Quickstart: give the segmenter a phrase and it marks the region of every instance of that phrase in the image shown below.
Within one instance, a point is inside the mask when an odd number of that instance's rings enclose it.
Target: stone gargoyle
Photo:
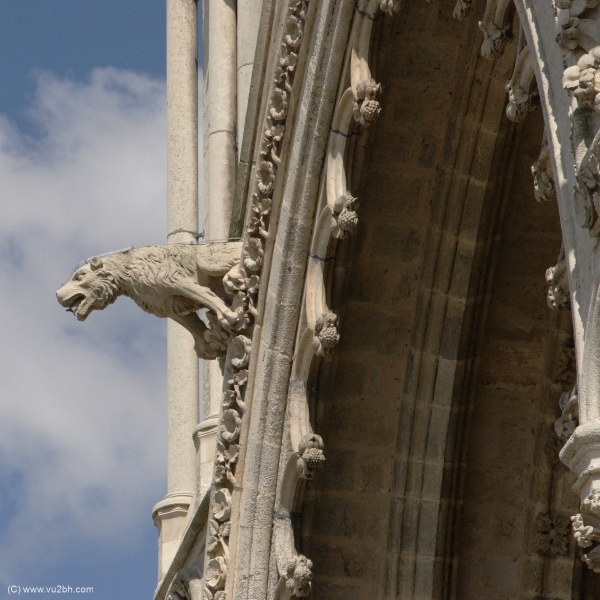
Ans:
[[[59,303],[75,314],[78,320],[84,321],[93,310],[102,310],[122,295],[129,297],[143,310],[158,317],[169,317],[187,329],[194,338],[196,352],[199,358],[212,359],[223,356],[226,349],[228,335],[244,326],[244,307],[240,305],[237,297],[229,298],[223,283],[223,277],[233,268],[239,265],[242,249],[242,242],[216,242],[203,244],[179,244],[133,248],[86,261],[56,293]],[[205,308],[208,325],[200,319],[196,312]]]

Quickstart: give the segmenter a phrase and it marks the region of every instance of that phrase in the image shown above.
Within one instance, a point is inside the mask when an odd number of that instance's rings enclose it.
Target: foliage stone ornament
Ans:
[[[379,5],[381,11],[391,16],[400,11],[402,4],[399,0],[381,0]]]
[[[537,92],[529,94],[519,87],[508,89],[509,101],[506,110],[506,114],[509,119],[515,123],[519,123],[523,121],[529,113],[533,111],[537,106],[536,102],[537,96]]]
[[[303,436],[300,441],[298,449],[299,460],[298,461],[298,466],[301,472],[301,476],[305,479],[311,479],[317,470],[321,468],[325,462],[325,458],[323,450],[324,446],[321,436],[312,433]]]
[[[569,545],[569,518],[559,515],[552,517],[548,512],[538,514],[535,521],[536,534],[535,541],[535,548],[536,552],[558,556],[567,554]]]
[[[272,191],[275,179],[274,170],[274,166],[271,162],[264,160],[266,161],[262,161],[258,170],[258,187],[260,191],[264,194],[268,194]]]
[[[335,226],[332,231],[332,235],[339,239],[346,239],[352,236],[356,231],[358,224],[358,216],[355,210],[357,202],[357,198],[353,197],[347,190],[345,196],[335,203],[340,205],[340,212],[334,212],[333,218],[335,222]]]
[[[598,5],[598,0],[555,0],[555,7],[558,9],[569,10],[570,16],[579,16],[584,12],[589,9],[594,8]]]
[[[509,100],[506,110],[506,115],[508,119],[516,123],[522,122],[530,112],[532,112],[537,106],[538,92],[536,91],[529,93],[518,86],[512,86],[510,80],[506,85],[506,91],[508,92]]]
[[[575,540],[580,547],[585,548],[590,547],[595,542],[600,541],[600,530],[590,525],[585,525],[581,514],[578,514],[571,517],[571,522]]]
[[[336,328],[337,320],[337,316],[333,311],[328,311],[316,320],[313,339],[313,345],[316,354],[327,358],[331,357],[333,350],[339,342],[340,336]]]
[[[561,32],[556,36],[556,41],[562,51],[566,54],[574,50],[578,47],[580,37],[578,28],[579,26],[579,19],[575,17],[570,17],[566,22],[561,25]]]
[[[232,409],[224,410],[222,420],[220,426],[220,435],[223,440],[228,443],[236,441],[239,436],[241,424],[241,419],[237,411]]]
[[[499,58],[503,53],[506,47],[512,38],[512,30],[510,25],[503,28],[498,27],[494,22],[486,26],[480,21],[478,25],[484,36],[484,40],[481,47],[481,55],[485,58],[492,60]]]
[[[586,54],[580,57],[576,65],[566,68],[563,74],[563,87],[574,94],[580,106],[588,106],[594,109],[595,111],[600,112],[600,106],[596,100],[597,96],[600,91],[600,74],[599,70],[600,62],[600,45],[593,48]]]
[[[472,4],[472,0],[458,0],[453,11],[453,16],[456,20],[461,21],[469,15],[471,11]]]
[[[210,560],[206,568],[205,577],[206,584],[212,591],[223,589],[226,580],[227,572],[227,568],[224,557],[219,556]]]
[[[312,579],[312,569],[313,563],[303,555],[299,555],[291,560],[288,565],[287,572],[288,578],[286,582],[286,587],[290,596],[301,597],[305,597],[309,595],[311,591]]]
[[[226,521],[229,519],[231,510],[231,494],[227,488],[222,488],[216,491],[214,501],[215,509],[213,513],[214,518],[219,521]]]
[[[591,546],[596,542],[600,542],[600,492],[593,492],[584,499],[581,504],[581,513],[571,517],[572,527],[575,539],[578,545],[583,548],[587,548]],[[582,554],[582,559],[594,572],[600,572],[600,545],[598,545],[588,553]]]
[[[353,105],[353,112],[355,121],[361,125],[368,126],[374,122],[381,110],[380,104],[376,99],[377,94],[381,92],[381,85],[376,83],[373,78],[369,81],[364,81],[359,83],[356,88],[356,92]]]

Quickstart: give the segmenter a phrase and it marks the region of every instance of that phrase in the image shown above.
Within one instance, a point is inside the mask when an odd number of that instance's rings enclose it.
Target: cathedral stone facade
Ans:
[[[317,600],[537,600],[600,599],[600,311],[597,307],[600,278],[600,16],[598,0],[380,0],[205,0],[203,6],[204,136],[197,142],[196,2],[168,0],[169,234],[166,245],[128,250],[88,260],[59,292],[59,301],[83,319],[125,294],[152,315],[169,318],[169,491],[152,513],[159,532],[159,580],[154,600],[287,600],[309,596]],[[204,154],[204,240],[197,231],[197,146]],[[198,358],[204,359],[203,414],[198,414]]]

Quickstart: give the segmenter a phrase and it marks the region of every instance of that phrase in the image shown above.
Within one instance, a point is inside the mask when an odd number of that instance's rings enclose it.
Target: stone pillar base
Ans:
[[[218,426],[218,415],[211,415],[196,426],[193,432],[193,438],[196,450],[196,455],[198,479],[197,500],[199,503],[206,492],[210,489],[212,482]]]
[[[171,493],[155,505],[152,511],[153,521],[159,532],[158,547],[158,578],[159,582],[163,579],[178,549],[185,527],[187,515],[193,496],[192,492],[181,491]]]

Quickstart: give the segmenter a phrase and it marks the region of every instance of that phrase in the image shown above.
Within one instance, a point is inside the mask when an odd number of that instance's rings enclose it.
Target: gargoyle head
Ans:
[[[84,321],[93,310],[101,310],[116,300],[118,292],[114,277],[105,269],[101,258],[93,258],[73,274],[70,280],[63,285],[56,293],[58,301],[62,306],[74,313],[79,321]]]

